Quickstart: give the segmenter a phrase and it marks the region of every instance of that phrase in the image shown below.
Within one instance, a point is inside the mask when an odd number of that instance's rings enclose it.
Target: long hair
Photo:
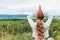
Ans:
[[[37,13],[36,18],[37,16],[36,27],[38,36],[40,39],[41,40],[41,38],[44,38],[44,27],[43,23],[44,15],[42,11],[43,10],[41,10],[37,11]]]

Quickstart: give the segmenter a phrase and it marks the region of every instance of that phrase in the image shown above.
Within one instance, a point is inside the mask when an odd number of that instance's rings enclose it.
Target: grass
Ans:
[[[27,20],[28,19],[0,19],[0,40],[34,40],[32,36],[32,29],[29,24]],[[53,20],[51,24],[49,30],[49,34],[51,38],[52,36],[55,40],[59,40],[60,38],[60,19],[53,19]],[[45,21],[47,20],[46,18]],[[35,19],[34,22],[36,21]]]
[[[8,35],[10,34],[5,34],[5,36],[2,36],[0,39],[1,40],[29,40],[27,39],[32,40],[33,40],[31,33],[30,32],[28,33],[24,33],[20,35],[19,33],[15,35],[12,34]]]

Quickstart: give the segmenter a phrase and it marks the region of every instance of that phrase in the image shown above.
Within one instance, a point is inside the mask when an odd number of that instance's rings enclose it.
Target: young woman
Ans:
[[[52,15],[50,15],[46,13],[47,17],[48,15],[48,19],[44,24],[44,15],[41,9],[41,6],[39,6],[39,11],[38,9],[37,13],[29,14],[27,18],[30,25],[32,29],[33,33],[34,34],[32,34],[35,39],[36,40],[45,40],[45,38],[49,37],[49,30],[48,32],[49,28],[49,27],[51,23],[53,18]],[[35,15],[37,19],[36,18],[36,22],[37,23],[33,22],[32,17]]]

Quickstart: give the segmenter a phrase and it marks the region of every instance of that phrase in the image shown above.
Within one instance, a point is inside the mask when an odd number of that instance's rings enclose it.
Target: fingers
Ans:
[[[39,5],[39,10],[41,10],[41,5]]]

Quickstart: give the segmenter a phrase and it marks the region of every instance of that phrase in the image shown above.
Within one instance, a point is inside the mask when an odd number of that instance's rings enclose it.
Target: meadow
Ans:
[[[32,30],[27,20],[28,19],[0,19],[0,40],[33,40],[32,34]],[[52,37],[56,40],[60,40],[60,19],[53,19],[53,20],[51,24],[49,29],[49,33],[50,37]],[[34,23],[36,21],[34,18]],[[45,21],[47,20],[46,18]]]

